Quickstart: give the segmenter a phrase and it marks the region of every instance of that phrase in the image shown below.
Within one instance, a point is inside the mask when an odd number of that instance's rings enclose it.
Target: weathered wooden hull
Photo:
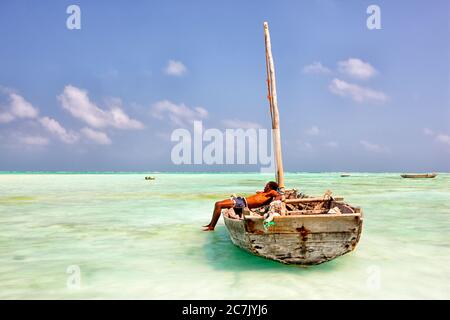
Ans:
[[[401,177],[404,178],[434,178],[438,175],[436,174],[402,174]]]
[[[311,265],[318,264],[328,261],[352,251],[356,246],[360,238],[363,223],[362,212],[358,208],[358,212],[349,214],[330,214],[283,216],[273,218],[276,224],[265,231],[263,224],[263,218],[247,215],[244,220],[232,219],[224,216],[224,220],[232,241],[235,245],[256,255],[288,264]]]

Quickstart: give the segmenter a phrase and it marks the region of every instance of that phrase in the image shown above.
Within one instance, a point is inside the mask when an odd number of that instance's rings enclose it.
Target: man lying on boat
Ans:
[[[216,202],[215,205],[211,221],[208,225],[204,226],[206,228],[202,231],[213,231],[217,222],[220,217],[222,209],[234,208],[238,209],[242,209],[246,207],[250,209],[258,208],[262,206],[266,205],[276,200],[281,200],[281,194],[277,183],[273,181],[267,183],[263,191],[250,196],[245,198],[243,197],[236,197],[234,196],[229,199],[224,200]]]

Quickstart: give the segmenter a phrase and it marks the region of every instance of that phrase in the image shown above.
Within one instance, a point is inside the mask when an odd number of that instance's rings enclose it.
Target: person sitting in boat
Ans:
[[[268,204],[275,200],[280,200],[282,195],[276,182],[270,180],[266,185],[263,191],[250,196],[245,198],[241,197],[233,196],[229,199],[224,200],[216,202],[215,205],[211,221],[208,225],[204,226],[205,227],[204,231],[213,231],[217,222],[219,219],[222,209],[226,209],[230,208],[241,209],[247,207],[250,209],[257,208]]]

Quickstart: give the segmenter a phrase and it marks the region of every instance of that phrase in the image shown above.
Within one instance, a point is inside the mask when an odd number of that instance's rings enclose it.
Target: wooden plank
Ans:
[[[309,215],[300,215],[294,216],[290,215],[277,217],[274,218],[275,225],[266,230],[263,228],[263,218],[250,216],[245,218],[245,228],[247,232],[259,234],[270,233],[293,233],[298,234],[299,232],[310,233],[333,232],[353,232],[358,228],[362,217],[358,212],[354,214],[331,214]]]
[[[290,199],[286,199],[285,202],[289,204],[302,203],[318,202],[323,201],[328,201],[332,199],[326,199],[322,197],[310,197],[312,198],[308,198]]]
[[[327,234],[316,234],[313,236],[302,237],[294,234],[278,234],[250,235],[249,238],[252,244],[252,249],[249,251],[258,255],[284,263],[290,263],[307,265],[310,264],[318,264],[335,258],[353,250],[356,244],[356,235],[352,233],[331,233]]]
[[[248,236],[245,230],[245,225],[243,220],[232,219],[225,217],[224,216],[224,221],[230,235],[230,237],[233,243],[238,246],[249,251],[251,251],[251,247],[250,242],[248,238]]]
[[[300,211],[294,208],[292,211],[289,211],[285,214],[288,215],[314,215],[323,214],[327,214],[328,210],[329,209],[324,209],[300,210]]]
[[[302,203],[316,202],[333,200],[336,201],[342,201],[345,199],[342,197],[337,197],[330,199],[331,198],[317,197],[312,197],[310,198],[306,198],[290,199],[286,199],[285,202],[289,204]]]

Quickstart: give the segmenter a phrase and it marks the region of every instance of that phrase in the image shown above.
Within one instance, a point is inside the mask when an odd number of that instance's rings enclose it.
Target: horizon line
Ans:
[[[257,173],[263,175],[274,175],[274,173],[264,173],[257,171],[120,171],[106,170],[102,171],[94,170],[93,171],[87,170],[74,171],[70,170],[22,170],[12,170],[6,171],[0,171],[0,174],[253,174]],[[357,173],[361,174],[368,173],[382,173],[393,174],[416,173],[430,173],[429,171],[365,171],[285,171],[286,174],[299,174],[312,173],[316,174],[323,173]],[[440,171],[433,171],[432,173],[441,174],[449,174],[450,172]]]

